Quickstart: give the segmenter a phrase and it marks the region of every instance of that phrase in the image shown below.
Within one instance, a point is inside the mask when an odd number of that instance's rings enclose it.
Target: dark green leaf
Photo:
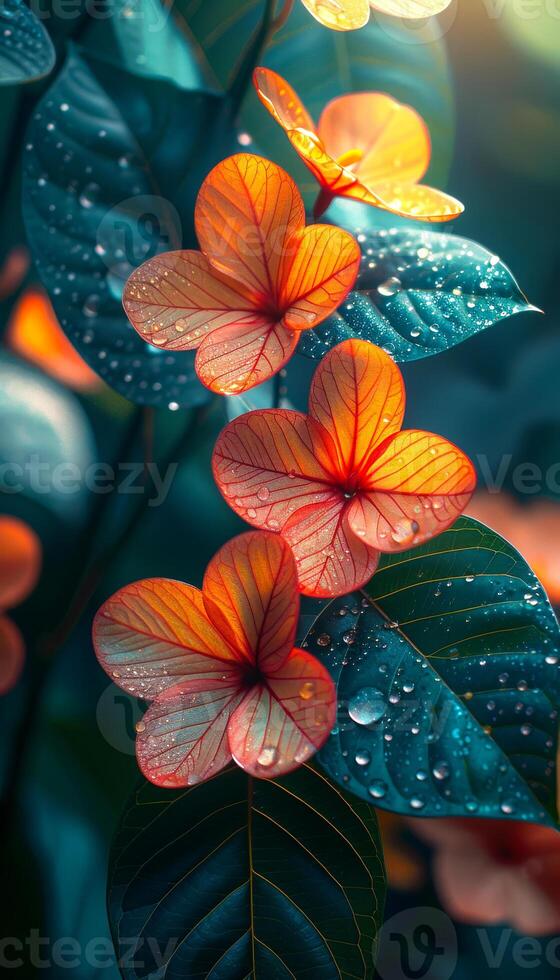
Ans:
[[[411,226],[379,230],[358,235],[362,250],[362,264],[356,288],[333,317],[312,331],[305,331],[300,347],[301,353],[320,359],[329,348],[350,337],[359,337],[381,346],[399,362],[415,360],[445,351],[503,319],[517,313],[533,310],[506,265],[481,246],[458,236],[427,231]]]
[[[307,638],[307,647],[327,665],[337,683],[340,708],[338,724],[318,759],[331,777],[361,797],[395,812],[426,816],[478,816],[552,823],[556,821],[556,759],[560,684],[560,629],[547,597],[523,558],[503,538],[472,519],[462,517],[452,528],[429,543],[406,553],[384,557],[366,591],[332,602],[317,619]]]
[[[351,800],[314,769],[305,766],[281,780],[251,780],[240,769],[231,769],[210,782],[176,793],[145,784],[136,793],[124,813],[112,854],[109,887],[109,914],[123,977],[129,980],[165,975],[166,980],[197,976],[223,980],[251,977],[273,980],[292,976],[374,978],[373,954],[383,909],[385,882],[375,815],[371,807]]]
[[[260,62],[283,75],[297,91],[316,121],[328,101],[337,96],[354,91],[383,91],[415,107],[425,118],[432,136],[434,165],[430,178],[439,185],[445,181],[452,149],[453,117],[450,82],[444,44],[438,36],[435,24],[407,26],[402,21],[377,15],[368,26],[358,31],[341,33],[322,28],[298,1],[286,25],[273,40]],[[230,0],[215,0],[211,3],[200,3],[196,0],[179,0],[179,5],[221,84],[226,86],[242,50],[263,13],[264,2],[257,0],[232,5]],[[240,120],[242,126],[253,138],[260,151],[293,174],[309,205],[317,194],[317,186],[304,166],[298,160],[284,133],[251,91],[244,103]]]
[[[71,51],[64,69],[42,101],[28,131],[24,179],[24,213],[28,237],[41,278],[46,285],[62,325],[74,345],[93,368],[123,395],[139,403],[157,405],[194,405],[206,401],[210,395],[195,378],[193,352],[165,352],[148,346],[129,325],[121,306],[122,287],[133,268],[160,251],[196,245],[193,228],[193,205],[200,183],[210,168],[231,150],[232,129],[223,116],[223,101],[215,95],[182,90],[167,82],[135,75],[87,55]]]
[[[66,522],[74,523],[83,517],[88,505],[85,472],[95,459],[95,448],[88,420],[76,397],[36,370],[4,351],[0,358],[0,492],[5,493],[10,501],[22,494],[55,513]],[[76,489],[69,492],[69,477]]]
[[[22,0],[3,0],[0,10],[0,84],[15,84],[34,81],[46,75],[53,69],[55,62],[55,52],[50,39],[39,19]]]

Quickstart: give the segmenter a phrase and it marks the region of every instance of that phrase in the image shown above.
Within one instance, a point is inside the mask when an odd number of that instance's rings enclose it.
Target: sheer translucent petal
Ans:
[[[285,327],[281,323],[266,321],[261,317],[253,316],[244,323],[240,322],[222,327],[206,337],[196,353],[195,368],[200,381],[209,389],[219,394],[238,394],[262,383],[277,373],[291,357],[299,341],[299,334]]]
[[[416,182],[424,176],[429,164],[431,153],[431,144],[428,130],[421,116],[412,108],[400,103],[386,94],[370,92],[345,95],[331,101],[322,112],[317,131],[327,153],[336,159],[355,149],[360,155],[352,168],[359,180],[375,189],[378,183],[398,176],[401,181]]]
[[[305,226],[305,213],[302,199],[295,184],[288,174],[274,163],[252,154],[238,154],[223,161],[214,168],[204,182],[198,195],[195,211],[195,222],[198,239],[202,250],[216,269],[242,283],[261,305],[276,302],[286,263],[290,263],[297,247],[296,233]]]
[[[310,390],[309,403],[310,416],[322,425],[331,437],[336,453],[332,466],[342,480],[347,480],[361,471],[364,461],[373,448],[379,445],[387,436],[400,430],[405,410],[405,388],[400,370],[390,356],[373,344],[351,338],[330,350],[321,361],[314,375]]]
[[[293,330],[309,329],[317,325],[334,312],[346,297],[354,285],[359,270],[361,252],[358,244],[352,235],[333,226],[315,225],[307,228],[301,234],[297,250],[281,290],[280,301],[281,308],[286,310],[282,321]]]
[[[268,675],[266,685],[258,685],[249,692],[231,717],[228,727],[229,746],[234,760],[246,771],[260,778],[274,777],[290,771],[302,764],[324,744],[336,720],[336,689],[328,671],[311,655],[295,648],[279,670]]]
[[[171,689],[156,699],[145,714],[137,729],[136,753],[139,766],[146,778],[157,785],[172,788],[196,784],[215,775],[231,761],[227,735],[227,726],[232,713],[244,696],[240,686],[217,680],[206,681],[204,687],[197,689],[197,685],[187,685]]]
[[[197,348],[208,334],[226,325],[242,326],[256,322],[255,306],[249,291],[234,281],[228,279],[213,268],[207,258],[198,251],[186,250],[164,253],[146,262],[133,272],[125,285],[123,303],[126,314],[137,331],[148,343],[167,349],[184,350]],[[259,315],[258,322],[263,322]]]
[[[166,689],[182,681],[237,676],[236,670],[242,659],[241,654],[235,651],[209,620],[201,591],[189,585],[166,579],[148,579],[124,587],[104,603],[96,615],[93,626],[93,638],[96,654],[103,668],[120,688],[149,701]]]
[[[379,553],[353,533],[348,524],[346,513],[347,504],[341,492],[333,490],[329,500],[297,509],[283,529],[283,535],[291,546],[296,562],[300,590],[306,594],[321,598],[328,598],[348,593],[364,585],[373,575],[379,559]]]
[[[217,438],[212,461],[214,477],[220,491],[232,509],[244,519],[255,526],[280,532],[294,511],[311,503],[331,500],[333,478],[327,467],[334,453],[333,445],[319,425],[301,413],[285,410],[263,410],[248,413],[229,423]]]
[[[279,535],[262,531],[246,533],[235,538],[222,547],[209,564],[204,577],[203,592],[205,603],[208,598],[212,601],[208,608],[209,617],[223,635],[230,638],[231,645],[242,652],[246,659],[266,671],[280,665],[290,653],[294,643],[299,613],[299,598],[296,567],[290,548]]]

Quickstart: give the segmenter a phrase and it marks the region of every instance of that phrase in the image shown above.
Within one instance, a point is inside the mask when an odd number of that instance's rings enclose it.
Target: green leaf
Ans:
[[[39,273],[51,296],[58,318],[76,349],[103,379],[128,398],[141,404],[183,406],[203,403],[211,396],[195,377],[193,352],[162,352],[145,343],[128,323],[121,306],[122,288],[131,271],[150,256],[178,247],[196,247],[193,225],[194,200],[205,174],[231,150],[234,136],[221,98],[207,93],[182,90],[168,82],[132,74],[86,54],[71,50],[66,65],[40,104],[27,132],[23,190],[24,212],[28,238]]]
[[[76,397],[43,374],[6,352],[0,354],[0,490],[11,503],[16,502],[21,494],[55,514],[67,524],[78,523],[85,515],[89,501],[84,475],[95,459],[95,447],[88,419]],[[69,479],[76,486],[75,490],[69,491]]]
[[[31,82],[43,77],[52,71],[55,63],[55,51],[49,36],[38,18],[22,0],[3,0],[0,10],[0,85]]]
[[[354,91],[383,91],[416,108],[426,120],[432,136],[434,166],[430,172],[431,180],[440,186],[446,179],[452,151],[453,127],[452,89],[444,46],[432,21],[421,27],[378,15],[362,30],[344,33],[336,32],[320,26],[298,1],[285,26],[274,38],[260,62],[283,75],[297,91],[316,121],[325,105],[334,97]],[[201,3],[196,0],[180,0],[179,6],[221,85],[225,86],[230,79],[240,53],[263,14],[264,2],[257,0],[232,5],[230,0],[215,0],[211,3]],[[282,130],[260,103],[254,92],[250,90],[243,105],[240,122],[263,154],[289,170],[310,205],[319,190],[309,172],[299,160]]]
[[[109,889],[109,913],[117,954],[125,959],[120,968],[126,980],[165,975],[166,980],[199,976],[236,980],[248,976],[268,980],[293,976],[374,978],[373,954],[383,909],[385,881],[376,821],[372,807],[348,799],[319,772],[306,766],[280,780],[252,780],[238,768],[230,769],[210,782],[176,793],[143,783],[123,814],[111,858]]]
[[[179,87],[189,89],[200,88],[202,84],[202,75],[191,45],[176,23],[171,8],[158,0],[106,0],[107,18],[93,20],[85,36],[85,45],[90,51],[101,50],[105,57],[111,58],[121,67],[140,74],[167,79]]]
[[[353,793],[391,811],[422,816],[470,816],[519,819],[551,824],[556,822],[556,760],[560,687],[560,627],[542,587],[519,553],[500,536],[472,519],[462,517],[452,528],[418,549],[385,557],[366,590],[331,603],[316,620],[305,644],[328,668],[337,682],[340,711],[338,723],[318,759],[330,776]]]
[[[430,232],[408,226],[358,234],[362,252],[362,263],[356,288],[337,312],[318,328],[304,333],[299,351],[313,358],[320,358],[333,346],[350,337],[359,337],[381,346],[399,362],[409,361],[441,353],[513,314],[536,310],[528,302],[507,266],[480,245],[455,235]]]

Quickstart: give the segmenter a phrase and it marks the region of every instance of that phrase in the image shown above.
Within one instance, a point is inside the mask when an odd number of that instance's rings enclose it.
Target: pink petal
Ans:
[[[97,613],[93,626],[93,638],[96,654],[103,668],[119,687],[148,701],[181,681],[237,676],[237,668],[243,657],[230,647],[209,619],[201,592],[189,585],[166,579],[148,579],[124,587],[106,602]]]
[[[209,389],[220,394],[238,394],[260,384],[277,373],[290,358],[298,343],[299,334],[265,318],[259,314],[216,330],[207,336],[197,351],[195,368],[200,381]]]
[[[214,476],[219,489],[229,505],[245,520],[258,527],[281,531],[294,511],[311,503],[330,500],[332,495],[332,479],[326,465],[330,457],[328,438],[319,425],[300,413],[284,410],[257,410],[239,417],[227,425],[217,439],[212,461]]]
[[[299,508],[284,526],[282,533],[292,548],[296,562],[300,590],[308,595],[325,598],[343,595],[361,587],[372,577],[379,560],[379,552],[358,538],[350,529],[346,515],[347,505],[342,493],[333,489],[329,500]]]
[[[267,675],[266,684],[256,685],[247,695],[231,717],[228,727],[228,738],[233,759],[244,769],[256,777],[269,778],[291,771],[304,763],[324,744],[336,720],[336,690],[328,671],[311,655],[295,648],[279,669]]]
[[[242,699],[243,693],[239,684],[233,684],[216,678],[196,684],[181,685],[166,692],[155,700],[137,726],[136,754],[139,766],[146,778],[157,785],[171,788],[192,785],[209,778],[225,767],[232,760],[227,738],[227,725],[232,713]]]

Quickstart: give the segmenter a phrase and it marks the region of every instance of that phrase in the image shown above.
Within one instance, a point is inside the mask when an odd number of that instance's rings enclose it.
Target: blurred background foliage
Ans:
[[[398,30],[375,23],[348,41],[313,27],[300,4],[264,61],[290,78],[315,115],[327,99],[347,89],[377,86],[415,105],[427,117],[434,139],[433,181],[444,184],[468,206],[453,230],[498,254],[514,272],[530,301],[546,312],[542,317],[524,314],[500,324],[442,355],[404,366],[409,402],[407,425],[438,431],[461,446],[478,465],[481,483],[504,465],[504,488],[530,522],[537,497],[560,503],[560,480],[543,477],[560,459],[558,224],[560,196],[558,17],[541,11],[532,20],[517,16],[512,2],[492,5],[484,0],[459,0],[441,20],[445,37],[425,43],[406,43]],[[94,659],[90,638],[91,617],[100,603],[118,587],[140,577],[164,575],[198,584],[213,552],[243,527],[214,488],[209,465],[214,438],[235,406],[222,400],[202,410],[154,412],[152,444],[155,457],[180,464],[163,506],[149,508],[144,495],[112,494],[101,524],[99,499],[84,489],[75,494],[37,493],[32,487],[0,497],[1,511],[26,520],[41,537],[45,556],[39,588],[12,614],[25,635],[28,654],[21,682],[1,703],[3,785],[9,796],[2,836],[4,881],[9,883],[9,900],[3,916],[3,935],[25,938],[34,929],[51,938],[73,936],[84,948],[92,938],[109,936],[104,903],[107,855],[114,828],[137,774],[133,747],[138,705],[109,684]],[[27,86],[0,88],[0,315],[5,344],[0,356],[0,464],[37,452],[41,460],[87,465],[121,458],[124,445],[131,460],[141,460],[145,435],[132,405],[90,376],[63,346],[46,304],[31,309],[31,332],[26,335],[24,315],[39,295],[36,270],[26,262],[20,207],[21,155],[26,125],[48,78]],[[259,4],[178,0],[176,12],[206,55],[186,62],[184,34],[178,27],[145,36],[133,18],[110,18],[92,25],[85,12],[75,21],[45,20],[59,56],[69,35],[142,73],[167,75],[186,87],[223,85],[258,14]],[[392,885],[387,915],[409,908],[439,905],[427,848],[407,823],[384,815],[383,824]],[[244,105],[240,128],[252,135],[255,148],[276,159],[309,185],[283,136],[251,94]],[[494,976],[473,926],[457,924],[460,958],[452,976],[457,980]],[[91,543],[101,560],[91,599],[73,629],[59,630],[73,592]],[[313,363],[297,356],[282,381],[282,398],[302,408]],[[85,962],[74,969],[24,967],[24,975],[118,978],[115,966],[101,969]],[[520,494],[514,467],[529,462],[544,471],[537,493]],[[501,533],[516,543],[511,498],[501,510]],[[500,969],[510,978],[526,976],[526,970],[514,964],[509,943]],[[556,512],[533,534],[533,545],[555,533]],[[560,566],[552,561],[548,584],[552,598],[559,601]],[[61,345],[58,358],[49,357],[38,336],[52,329],[49,352]],[[375,222],[378,216],[355,207],[353,223]],[[538,969],[539,980],[557,974],[546,962]],[[54,644],[58,654],[47,671],[44,663]],[[368,67],[368,46],[374,38],[376,57]],[[16,302],[28,298],[15,325]],[[450,976],[444,961],[434,979]],[[497,928],[488,940],[494,947],[502,933]]]

